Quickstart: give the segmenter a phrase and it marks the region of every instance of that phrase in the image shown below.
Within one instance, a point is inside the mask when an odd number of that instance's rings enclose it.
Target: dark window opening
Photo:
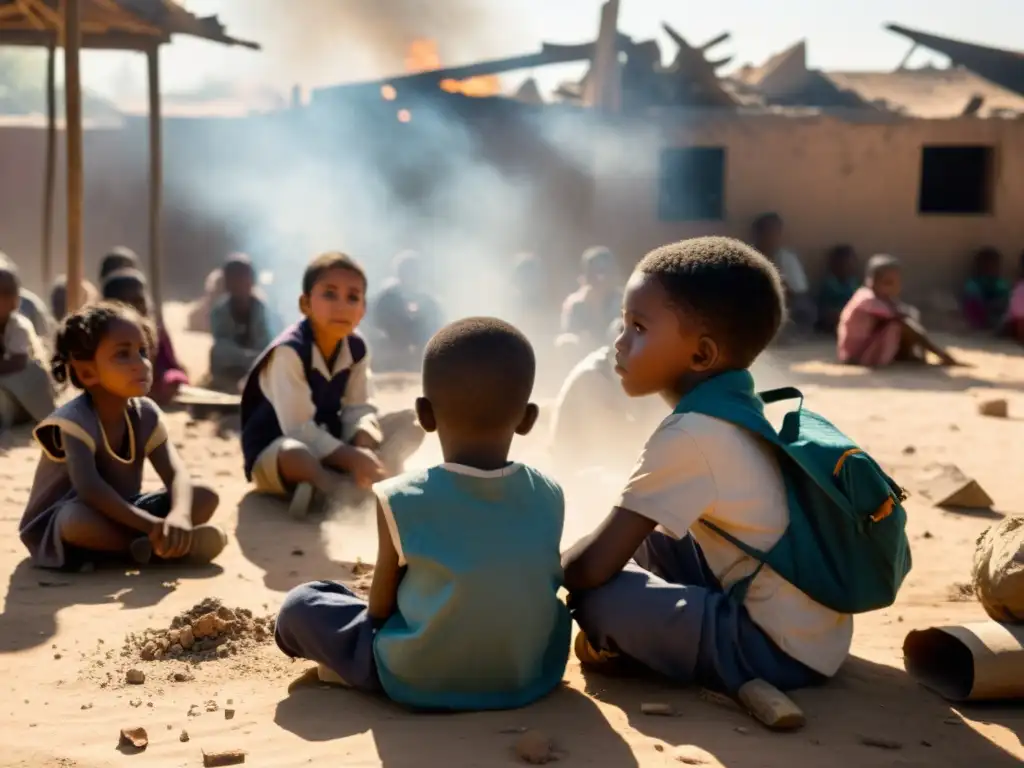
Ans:
[[[724,148],[687,148],[662,150],[660,160],[659,191],[659,218],[663,221],[683,221],[720,220],[724,219],[725,153]]]
[[[994,155],[993,148],[985,146],[925,146],[922,151],[921,173],[918,203],[919,214],[986,214],[992,211]]]

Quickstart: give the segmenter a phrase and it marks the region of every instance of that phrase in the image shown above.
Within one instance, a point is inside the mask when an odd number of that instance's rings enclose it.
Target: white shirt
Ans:
[[[27,355],[30,360],[42,361],[44,357],[41,348],[42,344],[30,320],[18,312],[13,312],[9,318],[3,331],[2,352],[4,357],[11,357],[21,355]]]
[[[785,489],[777,458],[767,443],[735,425],[699,413],[671,414],[653,434],[644,449],[616,505],[653,520],[674,537],[690,534],[700,547],[711,570],[725,589],[754,572],[759,563],[697,521],[703,517],[750,546],[768,552],[786,531],[789,520]],[[853,628],[852,617],[826,608],[780,577],[766,565],[751,584],[744,603],[752,620],[788,655],[826,676],[834,675],[850,651]]]
[[[799,258],[793,251],[783,248],[777,252],[775,259],[776,265],[787,288],[794,294],[806,294],[809,290],[809,283],[805,271]]]
[[[346,368],[350,369],[349,378],[340,405],[341,418],[343,427],[342,440],[336,438],[315,422],[316,409],[300,357],[293,348],[283,345],[274,349],[260,373],[260,388],[276,413],[283,435],[298,440],[306,445],[317,459],[322,459],[353,439],[358,432],[365,432],[378,443],[383,440],[377,416],[377,410],[370,398],[369,354],[354,364],[347,339],[335,360],[334,370],[328,373],[327,364],[318,348],[314,345],[312,352],[312,367],[329,379]]]

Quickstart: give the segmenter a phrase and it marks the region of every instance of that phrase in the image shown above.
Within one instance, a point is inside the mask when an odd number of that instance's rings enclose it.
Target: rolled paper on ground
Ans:
[[[903,648],[905,668],[915,680],[947,699],[955,702],[1024,699],[1024,624],[1012,625],[989,621],[959,626],[949,626],[912,631],[906,637]]]

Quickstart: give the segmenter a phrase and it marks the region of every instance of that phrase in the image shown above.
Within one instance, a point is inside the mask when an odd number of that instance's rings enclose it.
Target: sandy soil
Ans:
[[[805,388],[810,406],[828,415],[878,456],[914,492],[917,473],[932,462],[956,463],[988,489],[999,511],[992,516],[965,516],[939,511],[916,494],[909,503],[915,566],[894,608],[858,618],[852,658],[830,686],[793,695],[810,718],[806,729],[786,736],[767,733],[739,711],[657,681],[627,681],[583,673],[572,659],[562,689],[535,706],[519,711],[449,716],[412,715],[385,701],[297,681],[310,665],[287,660],[270,644],[197,664],[168,660],[144,662],[125,650],[126,634],[168,625],[173,617],[210,595],[259,615],[273,612],[290,586],[325,577],[353,582],[352,563],[373,558],[373,533],[358,515],[316,524],[295,524],[274,504],[247,494],[237,444],[230,432],[180,413],[171,415],[172,433],[198,480],[215,486],[222,496],[220,519],[234,539],[216,566],[201,570],[105,570],[84,574],[53,574],[31,568],[15,533],[38,454],[25,431],[0,437],[0,572],[6,575],[0,626],[0,670],[8,693],[0,707],[0,765],[21,767],[202,766],[201,750],[245,749],[248,765],[284,767],[326,763],[357,766],[510,766],[518,728],[540,728],[554,740],[565,765],[631,766],[675,764],[745,766],[1016,766],[1023,757],[1024,712],[1018,707],[953,707],[917,686],[902,670],[901,646],[909,629],[982,619],[982,610],[956,587],[967,580],[975,537],[999,515],[1024,511],[1019,459],[1024,411],[1024,360],[1007,346],[962,352],[977,367],[960,371],[907,370],[872,376],[815,360],[829,358],[827,346],[782,349],[758,372],[763,382],[796,381]],[[566,488],[570,507],[567,539],[589,528],[607,510],[607,496],[589,484]],[[1011,419],[1001,420],[977,416],[976,401],[994,390],[1010,400]],[[130,757],[117,751],[120,728],[146,727],[150,746]],[[199,370],[207,347],[203,337],[177,334],[179,351]],[[669,702],[681,715],[674,718],[641,715],[641,702]],[[428,440],[416,463],[435,462],[438,447]],[[538,456],[537,442],[524,442],[516,448],[519,458]],[[125,684],[129,667],[146,672],[143,685]],[[395,405],[408,401],[410,393],[388,392],[383,397]],[[891,740],[894,750],[864,745],[872,739]]]

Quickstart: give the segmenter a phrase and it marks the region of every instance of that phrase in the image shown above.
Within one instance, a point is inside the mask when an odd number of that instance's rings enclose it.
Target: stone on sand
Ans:
[[[136,669],[129,669],[126,674],[125,679],[128,684],[137,685],[142,685],[145,681],[145,674],[142,670]]]
[[[1012,516],[1005,519],[987,530],[978,540],[974,557],[972,580],[976,594],[986,612],[992,619],[1002,622],[1024,622],[1024,516]]]
[[[557,756],[554,752],[551,739],[541,731],[529,730],[517,739],[514,749],[516,757],[523,762],[534,765],[542,765],[557,760]]]

